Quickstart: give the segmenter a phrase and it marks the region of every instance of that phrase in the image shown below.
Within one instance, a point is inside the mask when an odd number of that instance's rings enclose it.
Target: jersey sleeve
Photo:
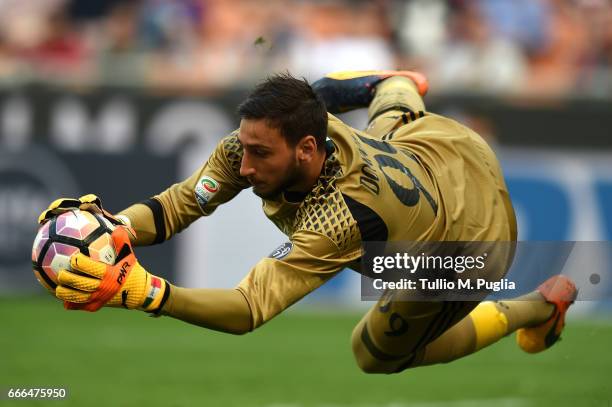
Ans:
[[[166,240],[175,234],[181,231],[201,216],[207,216],[213,213],[218,206],[232,199],[242,190],[250,186],[247,180],[240,176],[239,172],[242,155],[242,148],[238,140],[236,131],[220,141],[206,163],[185,180],[173,185],[163,192],[153,197],[148,205],[151,209],[155,218],[156,232],[160,241]]]
[[[279,247],[266,258],[260,260],[240,283],[237,288],[245,297],[251,310],[253,330],[326,282],[349,264],[360,257],[360,250],[341,250],[335,242],[323,234],[310,231],[299,231],[292,236],[292,240]]]

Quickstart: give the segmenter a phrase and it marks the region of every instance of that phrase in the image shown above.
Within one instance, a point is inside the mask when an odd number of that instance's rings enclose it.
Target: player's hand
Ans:
[[[149,312],[158,313],[168,297],[169,291],[169,285],[166,281],[147,272],[138,262],[131,246],[127,232],[124,228],[117,227],[111,235],[117,254],[117,258],[114,266],[95,261],[81,253],[77,253],[71,256],[70,263],[71,271],[61,269],[58,275],[58,285],[55,291],[55,296],[64,301],[65,309],[78,309],[90,311],[96,311],[103,306],[122,307],[130,309],[139,309]]]
[[[71,210],[78,209],[100,214],[116,226],[126,227],[132,238],[136,237],[135,231],[131,228],[129,224],[119,217],[114,216],[109,212],[103,209],[101,201],[99,197],[93,194],[82,195],[79,199],[73,198],[59,198],[52,202],[39,216],[38,223],[42,225],[50,219],[60,214]]]

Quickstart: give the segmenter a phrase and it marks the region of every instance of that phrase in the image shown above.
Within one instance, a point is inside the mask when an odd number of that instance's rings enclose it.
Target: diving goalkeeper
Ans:
[[[71,258],[71,271],[61,270],[54,294],[70,308],[94,311],[103,306],[124,307],[172,317],[213,330],[241,334],[254,330],[323,284],[344,268],[361,271],[362,243],[370,241],[451,241],[516,242],[517,235],[515,215],[497,158],[481,136],[453,120],[426,111],[423,99],[429,85],[423,75],[408,71],[369,71],[332,73],[311,85],[288,74],[275,75],[260,83],[239,107],[240,128],[221,140],[205,164],[191,176],[155,196],[122,211],[114,217],[127,226],[116,228],[113,237],[119,260],[114,266],[98,263],[80,253]],[[508,301],[412,301],[396,290],[385,295],[365,315],[352,332],[352,346],[357,365],[367,373],[396,373],[412,367],[447,362],[471,354],[516,331],[519,346],[528,353],[545,350],[557,341],[564,326],[565,314],[577,294],[572,281],[556,275],[529,294]],[[254,265],[235,289],[181,288],[149,273],[138,262],[131,246],[161,244],[199,218],[213,214],[216,208],[249,187],[263,201],[263,212],[290,240]],[[331,114],[368,106],[369,126],[363,131],[353,129]],[[91,196],[79,200],[57,200],[41,217],[41,221],[71,207],[102,209],[98,199]],[[503,277],[512,261],[512,252],[498,259],[490,273]]]

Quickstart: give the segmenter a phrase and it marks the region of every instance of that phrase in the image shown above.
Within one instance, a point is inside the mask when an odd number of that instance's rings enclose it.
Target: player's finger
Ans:
[[[73,303],[84,303],[88,302],[91,295],[91,293],[84,292],[82,291],[76,290],[72,288],[59,285],[56,289],[55,292],[56,297],[61,300]]]
[[[107,265],[104,263],[95,261],[79,252],[77,252],[71,256],[70,261],[70,265],[72,270],[80,272],[99,279],[102,279],[107,269]]]
[[[66,270],[60,270],[57,276],[58,283],[63,286],[68,286],[81,291],[87,292],[91,292],[95,291],[99,288],[101,280],[76,274]]]

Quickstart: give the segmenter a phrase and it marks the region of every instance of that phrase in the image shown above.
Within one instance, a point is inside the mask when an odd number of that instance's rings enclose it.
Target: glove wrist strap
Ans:
[[[170,284],[165,280],[151,274],[150,280],[144,301],[140,308],[145,311],[155,314],[159,314],[169,295],[170,288]]]

